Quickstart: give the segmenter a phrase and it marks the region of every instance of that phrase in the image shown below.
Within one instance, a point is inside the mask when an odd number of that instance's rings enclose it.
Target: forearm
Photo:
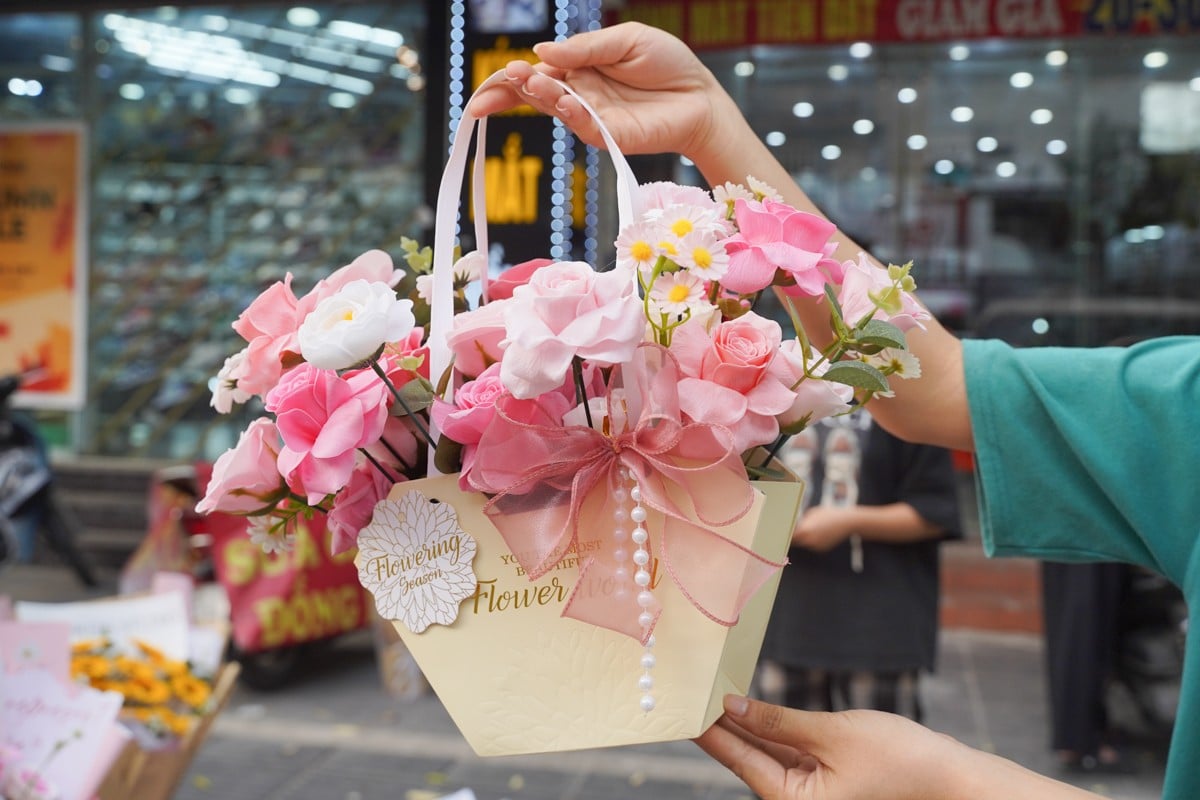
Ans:
[[[941,534],[942,530],[919,514],[910,504],[902,502],[883,505],[858,505],[846,509],[848,516],[848,526],[853,533],[868,541],[895,544],[914,542],[935,538]]]
[[[977,750],[969,750],[966,757],[958,760],[952,768],[951,784],[954,788],[946,794],[944,800],[1010,800],[1014,798],[1028,798],[1032,800],[1100,800],[1101,796],[1033,772],[1007,759]]]
[[[912,329],[907,333],[908,347],[924,365],[922,378],[891,381],[896,397],[873,400],[868,409],[884,428],[902,439],[962,450],[973,450],[972,435],[963,374],[961,343],[933,318],[926,322],[926,330]],[[790,206],[825,217],[758,137],[728,94],[713,79],[714,111],[712,128],[693,145],[695,151],[684,154],[693,160],[709,184],[714,186],[729,181],[743,184],[749,174],[776,188]],[[824,303],[799,301],[793,304],[807,332],[818,345],[828,341],[831,335]],[[862,248],[840,230],[834,235],[838,246],[837,257],[843,260],[855,258]],[[913,271],[919,281],[920,265]]]

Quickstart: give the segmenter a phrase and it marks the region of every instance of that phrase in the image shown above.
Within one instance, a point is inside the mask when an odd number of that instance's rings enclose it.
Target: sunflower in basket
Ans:
[[[116,648],[110,640],[102,638],[77,642],[72,648],[71,671],[74,679],[104,691],[114,691],[125,697],[120,719],[137,732],[145,732],[155,742],[167,744],[187,736],[211,707],[212,686],[210,681],[195,674],[187,662],[169,657],[160,650],[145,642],[135,640],[135,651],[124,651]]]

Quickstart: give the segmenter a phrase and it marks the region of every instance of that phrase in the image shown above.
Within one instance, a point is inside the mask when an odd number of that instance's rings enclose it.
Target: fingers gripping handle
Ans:
[[[431,378],[436,384],[451,362],[446,340],[453,321],[453,258],[454,238],[462,183],[473,131],[478,123],[479,133],[472,179],[473,209],[477,251],[487,254],[486,199],[483,180],[484,150],[487,118],[478,118],[465,109],[470,107],[468,102],[460,119],[438,191],[434,233],[431,314],[429,341]],[[635,204],[637,183],[627,162],[596,111],[570,87],[556,81],[562,89],[576,99],[595,122],[608,152],[617,176],[618,223],[621,229],[632,222],[638,210]],[[506,81],[501,69],[489,77],[476,89],[476,94]]]

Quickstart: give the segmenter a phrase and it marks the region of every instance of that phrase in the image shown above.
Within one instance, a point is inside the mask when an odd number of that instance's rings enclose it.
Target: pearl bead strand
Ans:
[[[654,603],[654,596],[650,588],[651,576],[648,567],[650,560],[650,555],[647,547],[648,533],[644,525],[647,518],[647,512],[641,504],[642,493],[635,477],[630,477],[632,485],[629,495],[634,505],[628,516],[636,526],[631,535],[636,548],[633,554],[633,561],[637,568],[634,574],[634,582],[638,589],[637,603],[642,609],[638,620],[644,632],[648,632],[655,619],[649,609]],[[656,658],[653,652],[655,637],[651,634],[647,639],[641,661],[643,672],[638,684],[643,694],[640,701],[640,706],[644,712],[652,711],[656,704],[653,692],[654,681],[651,671],[656,664]]]

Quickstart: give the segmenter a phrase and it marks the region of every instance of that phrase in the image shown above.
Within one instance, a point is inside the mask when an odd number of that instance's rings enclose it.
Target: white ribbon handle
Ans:
[[[434,231],[430,329],[428,341],[431,379],[436,383],[450,364],[451,355],[446,343],[453,319],[453,258],[454,238],[463,178],[472,134],[478,122],[479,132],[472,180],[473,208],[477,250],[486,257],[488,252],[484,171],[484,149],[487,119],[474,116],[464,107],[439,187]],[[619,229],[631,223],[640,210],[635,203],[637,182],[626,160],[597,113],[583,98],[565,84],[556,81],[561,88],[576,99],[596,123],[616,172]],[[506,81],[503,69],[491,75],[480,85],[475,94]],[[482,278],[485,294],[487,277]]]

